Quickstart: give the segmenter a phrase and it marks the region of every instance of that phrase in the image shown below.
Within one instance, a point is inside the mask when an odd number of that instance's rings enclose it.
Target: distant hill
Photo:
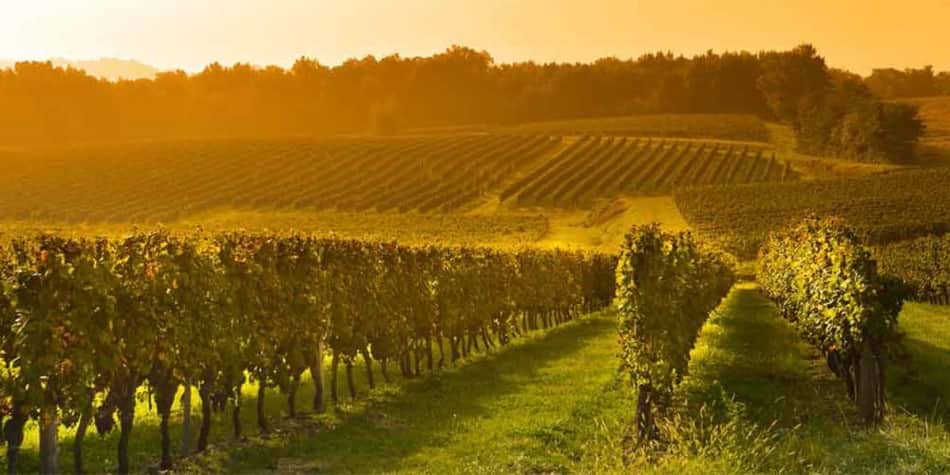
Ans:
[[[62,67],[71,66],[75,68],[84,70],[91,75],[112,81],[116,81],[120,79],[133,79],[152,78],[160,71],[153,67],[137,61],[112,58],[104,58],[93,60],[70,60],[61,58],[48,59],[56,66]],[[12,67],[17,61],[0,60],[0,69]]]

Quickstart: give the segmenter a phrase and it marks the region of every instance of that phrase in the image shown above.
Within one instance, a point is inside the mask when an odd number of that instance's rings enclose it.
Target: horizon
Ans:
[[[62,0],[36,5],[16,5],[0,22],[0,61],[52,60],[87,61],[114,59],[139,62],[163,71],[180,69],[194,74],[211,63],[289,66],[300,57],[313,58],[330,67],[352,58],[399,56],[408,57],[429,56],[455,44],[490,53],[497,63],[587,63],[602,58],[634,59],[648,53],[665,52],[689,57],[706,52],[784,50],[806,42],[815,46],[830,65],[866,76],[875,68],[918,68],[929,64],[938,70],[950,70],[950,62],[934,45],[950,43],[950,33],[941,27],[941,19],[950,17],[950,4],[927,0],[917,0],[897,13],[882,2],[862,6],[860,16],[850,0],[819,8],[816,0],[787,5],[758,5],[747,0],[727,0],[729,4],[708,5],[698,0],[683,0],[675,9],[659,2],[620,2],[613,0],[539,2],[457,2],[444,6],[430,0],[412,0],[395,5],[373,0],[342,3],[287,1],[278,9],[264,2],[210,2],[191,6],[179,0],[132,9],[112,0],[100,1],[96,10],[80,2]],[[780,21],[784,28],[765,28]],[[741,17],[730,13],[744,11]]]
[[[950,42],[950,0],[778,0],[51,0],[7,1],[0,20],[0,357],[1,464],[10,473],[525,473],[705,473],[950,473],[950,349],[950,58],[941,48]]]

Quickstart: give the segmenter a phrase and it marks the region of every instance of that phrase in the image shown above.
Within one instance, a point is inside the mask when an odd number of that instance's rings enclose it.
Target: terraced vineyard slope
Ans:
[[[216,209],[332,209],[352,211],[455,211],[499,184],[519,168],[554,152],[562,140],[545,135],[507,135],[461,134],[440,136],[380,138],[341,138],[328,140],[190,141],[106,145],[0,152],[4,172],[0,177],[0,219],[60,222],[165,222]]]
[[[777,159],[773,151],[763,144],[603,136],[583,136],[563,149],[551,160],[511,185],[502,192],[501,198],[522,206],[551,206],[577,208],[589,208],[596,199],[624,194],[668,194],[675,188],[705,185],[794,181],[800,177],[789,164]]]

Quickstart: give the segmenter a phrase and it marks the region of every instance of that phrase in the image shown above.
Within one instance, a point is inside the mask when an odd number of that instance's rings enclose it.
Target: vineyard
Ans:
[[[950,234],[940,237],[930,236],[912,240],[894,243],[876,248],[874,253],[882,272],[900,279],[908,286],[908,290],[915,299],[936,304],[950,305]]]
[[[494,196],[515,206],[544,206],[590,209],[598,199],[627,195],[668,195],[675,189],[691,186],[799,180],[799,174],[764,144],[614,136],[559,137],[546,134],[478,134],[428,135],[381,138],[339,138],[320,140],[190,141],[94,145],[0,152],[6,173],[0,177],[0,220],[49,223],[168,223],[225,210],[292,211],[333,211],[342,213],[431,214],[463,212]]]
[[[354,211],[441,212],[458,210],[508,178],[512,173],[553,152],[561,142],[546,135],[467,135],[385,138],[258,141],[191,141],[89,146],[0,153],[5,172],[0,179],[0,217],[6,220],[26,220],[55,222],[167,222],[214,209],[333,209]]]
[[[512,132],[536,134],[540,133],[566,135],[596,135],[646,137],[713,139],[759,142],[769,142],[769,133],[763,120],[751,115],[725,114],[657,114],[653,115],[639,115],[540,122],[521,124],[504,129]]]
[[[338,211],[240,210],[193,215],[180,221],[164,225],[165,229],[180,233],[187,233],[199,228],[209,232],[226,232],[238,229],[258,233],[274,233],[300,232],[315,236],[375,241],[396,241],[402,244],[420,246],[435,244],[459,246],[488,246],[496,248],[515,249],[532,245],[548,233],[550,222],[545,215],[512,213],[481,215],[469,215],[453,213],[365,213]],[[45,233],[74,237],[95,237],[99,236],[122,237],[130,230],[127,223],[64,224],[33,221],[18,221],[0,224],[0,242],[6,242],[18,236]]]
[[[840,217],[853,227],[866,243],[877,244],[909,239],[935,233],[944,234],[950,227],[950,173],[949,169],[922,169],[840,180],[824,180],[718,187],[706,187],[675,191],[674,197],[678,207],[691,226],[706,237],[720,242],[725,248],[744,258],[754,258],[759,247],[769,233],[794,224],[811,215]]]
[[[549,251],[499,252],[484,248],[405,247],[392,244],[292,236],[237,234],[176,236],[161,232],[132,235],[120,240],[71,239],[48,235],[16,239],[2,251],[1,342],[6,367],[0,386],[10,409],[4,428],[9,471],[15,472],[25,424],[33,418],[40,427],[40,471],[53,474],[57,467],[57,431],[60,423],[77,427],[73,450],[74,470],[83,472],[83,437],[92,424],[101,434],[111,431],[118,413],[120,436],[117,449],[118,473],[129,473],[129,446],[135,421],[137,389],[146,384],[161,419],[161,469],[171,468],[169,417],[179,385],[197,386],[202,410],[196,450],[206,451],[214,409],[231,411],[234,438],[241,438],[241,388],[248,377],[257,384],[257,429],[269,434],[272,424],[262,410],[268,388],[277,388],[287,399],[287,413],[294,418],[301,377],[308,370],[316,386],[312,409],[323,412],[323,353],[331,354],[330,400],[339,401],[336,372],[343,365],[350,399],[356,397],[353,380],[354,362],[362,358],[371,389],[374,364],[380,366],[385,382],[390,380],[387,364],[396,364],[404,377],[450,365],[478,350],[503,346],[519,335],[560,324],[607,305],[613,294],[614,258],[604,255]]]
[[[510,199],[519,206],[550,206],[574,208],[590,208],[596,198],[611,197],[621,194],[669,194],[672,190],[683,187],[724,184],[795,181],[800,177],[788,164],[777,160],[774,153],[761,145],[642,138],[583,136],[563,149],[554,157],[504,190],[500,196],[502,200]]]
[[[0,413],[9,471],[104,471],[263,472],[457,472],[476,465],[490,472],[589,473],[636,471],[666,466],[673,473],[693,473],[709,462],[690,447],[703,447],[729,473],[795,472],[805,463],[819,473],[881,470],[810,449],[826,438],[858,454],[913,431],[923,419],[943,438],[941,398],[950,396],[941,380],[950,341],[945,335],[950,219],[950,168],[895,169],[853,178],[816,179],[783,148],[770,144],[729,115],[717,133],[709,116],[665,123],[656,116],[537,124],[481,132],[476,128],[383,137],[133,143],[0,151],[6,172],[0,179]],[[950,467],[946,441],[926,438],[935,451],[903,452],[891,447],[881,466],[908,465],[907,473],[940,473]],[[677,234],[648,223],[638,205],[658,217],[668,209],[680,223]],[[129,224],[168,223],[156,231],[142,232]],[[430,458],[430,447],[453,447],[454,453]],[[757,263],[738,264],[716,247]],[[298,457],[315,464],[300,468],[284,462]],[[607,254],[558,248],[605,249]]]

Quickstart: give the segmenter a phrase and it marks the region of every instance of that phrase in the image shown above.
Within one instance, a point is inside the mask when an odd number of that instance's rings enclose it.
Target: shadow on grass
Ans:
[[[419,417],[431,417],[433,433],[440,418],[451,421],[478,415],[477,406],[467,405],[470,393],[484,398],[496,391],[514,390],[518,384],[528,384],[533,371],[560,355],[564,356],[581,347],[585,339],[603,332],[604,328],[612,325],[612,320],[594,317],[567,324],[546,333],[535,333],[515,342],[510,348],[486,353],[477,353],[458,368],[406,381],[391,367],[394,384],[384,385],[380,365],[374,364],[374,379],[382,386],[375,391],[369,391],[364,362],[360,357],[354,367],[355,384],[359,397],[354,402],[348,399],[344,370],[339,372],[337,379],[341,400],[337,407],[328,402],[329,414],[317,416],[308,413],[315,392],[309,376],[305,374],[297,396],[297,405],[302,417],[292,421],[287,419],[287,398],[275,388],[269,388],[265,400],[265,411],[278,436],[267,439],[259,439],[254,407],[256,402],[256,383],[245,384],[243,390],[241,420],[244,434],[251,439],[235,444],[232,438],[230,410],[213,414],[210,442],[213,450],[227,454],[234,448],[239,452],[257,444],[276,449],[288,442],[279,435],[282,429],[299,428],[324,432],[328,426],[331,432],[346,437],[364,437],[359,444],[382,448],[401,444],[391,440],[380,440],[389,434],[398,439],[406,425],[397,418],[386,416],[387,407],[395,407],[411,413],[414,408],[419,414],[403,418],[410,422]],[[158,416],[143,390],[136,408],[136,418],[129,449],[132,471],[145,472],[155,470],[160,454],[160,437]],[[116,470],[117,430],[100,437],[91,427],[83,445],[85,468],[90,473],[106,473]],[[27,425],[18,468],[22,473],[35,473],[39,469],[37,427],[32,421]],[[72,473],[73,429],[60,428],[59,466],[63,473]],[[178,456],[182,433],[181,408],[177,397],[170,425],[173,454]],[[201,410],[196,389],[192,394],[192,444],[196,441]],[[253,467],[262,469],[273,468],[283,454],[270,458],[269,450],[263,450]],[[443,400],[467,403],[446,408],[429,416],[430,406],[441,406]],[[340,440],[338,456],[352,452],[355,448]],[[0,463],[6,464],[5,450],[0,450]],[[325,374],[329,375],[329,357],[325,362]],[[346,428],[352,421],[364,427]],[[429,434],[430,441],[438,441],[438,434]],[[377,433],[376,425],[388,429]]]
[[[761,428],[767,428],[765,458],[755,471],[777,472],[782,471],[823,473],[946,473],[950,468],[950,440],[942,427],[927,431],[935,396],[950,391],[946,375],[938,377],[934,374],[942,368],[945,373],[946,350],[910,340],[910,352],[926,369],[915,382],[894,380],[889,392],[892,403],[906,404],[913,414],[892,410],[882,427],[870,427],[861,423],[842,383],[834,377],[819,354],[801,341],[792,326],[780,318],[775,306],[750,285],[743,285],[736,288],[704,329],[690,365],[690,374],[681,389],[691,411],[730,406],[733,400],[742,405],[742,417],[748,416]],[[703,447],[703,454],[715,453],[719,462],[731,452],[742,453],[746,440],[737,437],[738,443],[717,448]],[[715,424],[728,420],[728,415],[713,417]],[[703,413],[691,412],[690,417],[703,418]],[[919,381],[930,381],[929,387]]]
[[[812,368],[808,359],[811,354],[790,325],[781,320],[774,305],[761,294],[758,289],[750,286],[738,286],[706,324],[691,357],[690,371],[681,389],[691,408],[721,400],[724,392],[746,405],[750,413],[761,423],[767,425],[777,420],[793,425],[798,422],[797,400],[813,396],[815,384],[830,384],[826,377],[816,381],[811,378]]]
[[[903,343],[906,354],[901,360],[892,362],[888,390],[892,404],[909,412],[924,420],[941,424],[950,432],[950,350],[916,338],[906,338]]]
[[[369,472],[390,472],[405,468],[404,460],[423,449],[448,445],[464,434],[470,424],[493,415],[485,403],[535,383],[539,370],[584,348],[589,339],[599,336],[614,325],[610,319],[590,318],[571,323],[544,334],[518,342],[504,350],[480,355],[454,369],[412,380],[374,393],[372,400],[361,409],[352,413],[338,412],[338,423],[279,441],[246,444],[231,451],[228,471],[254,472],[273,470],[364,473]]]

